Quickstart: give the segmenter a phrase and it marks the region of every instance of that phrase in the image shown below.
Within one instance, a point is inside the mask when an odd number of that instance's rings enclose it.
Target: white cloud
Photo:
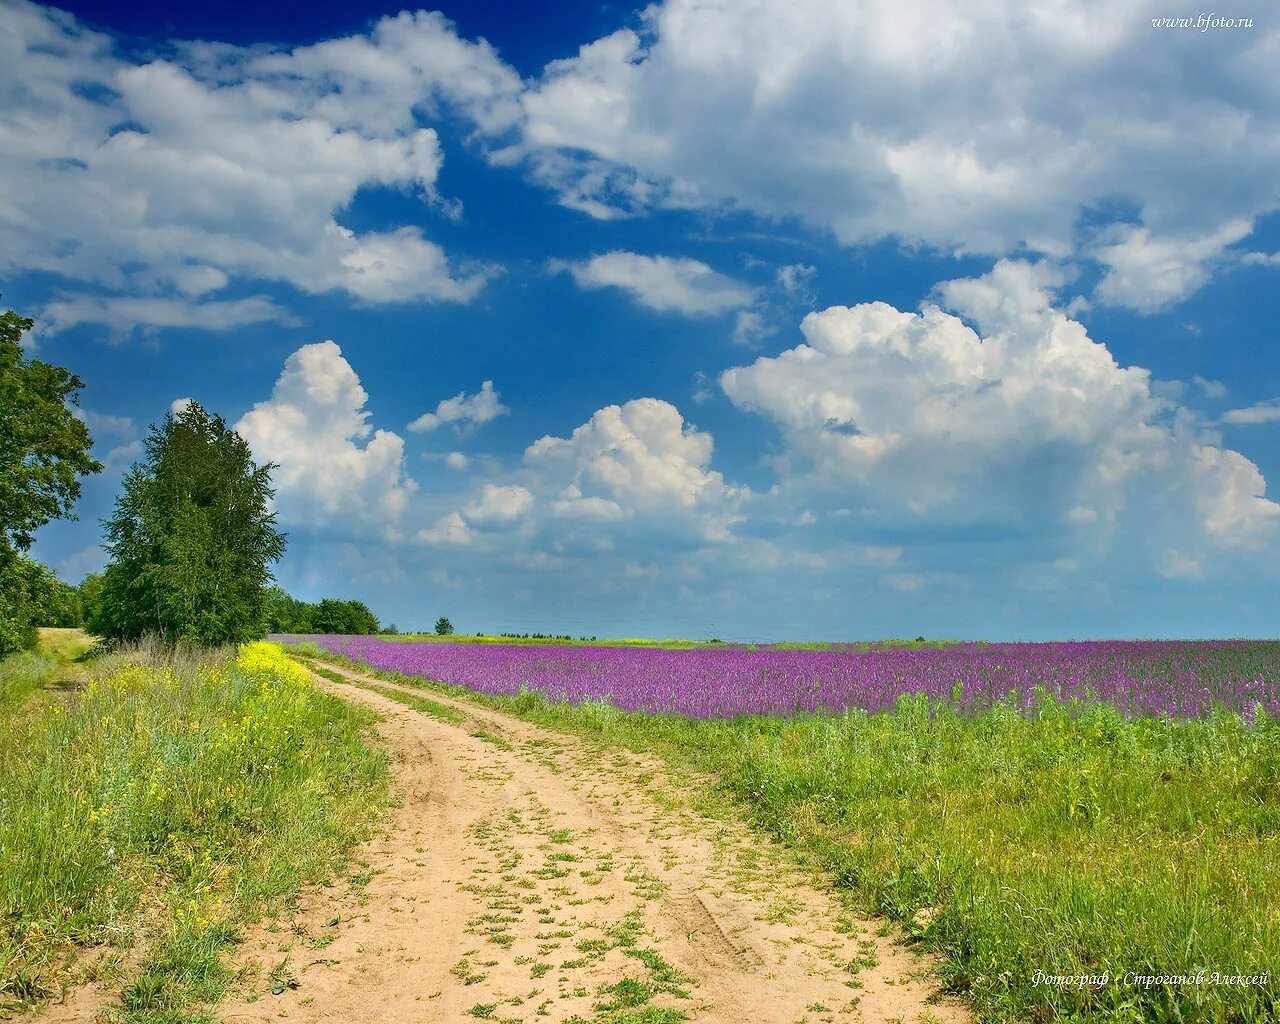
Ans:
[[[724,373],[723,391],[738,407],[762,413],[777,425],[787,446],[778,464],[784,488],[805,495],[856,496],[864,501],[871,522],[923,528],[987,523],[1070,542],[1073,530],[1095,548],[1116,530],[1127,530],[1149,548],[1161,537],[1188,556],[1270,542],[1280,521],[1280,506],[1266,498],[1263,477],[1246,457],[1209,442],[1190,413],[1155,395],[1146,369],[1120,367],[1105,346],[1089,338],[1083,326],[1052,307],[1052,290],[1059,280],[1047,266],[1003,261],[985,277],[947,283],[938,290],[944,304],[966,319],[931,304],[912,314],[882,303],[825,309],[803,320],[804,345]]]
[[[193,328],[218,331],[259,323],[297,324],[297,318],[265,295],[238,300],[196,302],[183,298],[141,297],[105,297],[78,296],[48,302],[41,311],[40,333],[48,337],[85,323],[105,325],[119,336],[127,336],[138,328]]]
[[[666,0],[645,9],[639,30],[623,29],[581,48],[576,56],[551,63],[520,99],[524,113],[522,150],[535,177],[556,191],[563,203],[598,217],[660,209],[747,210],[770,220],[797,219],[853,244],[892,239],[953,251],[1007,254],[1023,246],[1059,258],[1088,245],[1081,223],[1117,207],[1136,211],[1138,233],[1110,240],[1107,297],[1148,309],[1171,302],[1201,282],[1223,248],[1279,203],[1280,152],[1270,141],[1280,129],[1280,100],[1272,87],[1279,27],[1270,25],[1212,40],[1192,33],[1151,33],[1148,2],[1060,4],[1031,11],[1015,0],[984,0],[959,8],[942,0],[827,2],[823,0]]]
[[[424,413],[411,423],[408,429],[414,432],[428,432],[450,423],[460,432],[483,425],[509,412],[508,408],[501,403],[500,395],[496,392],[492,381],[486,379],[478,393],[471,395],[461,392],[452,398],[440,401],[434,413]]]
[[[376,531],[393,538],[416,484],[404,474],[404,440],[394,432],[373,429],[368,422],[367,393],[336,343],[327,341],[302,346],[289,357],[268,401],[258,402],[234,427],[249,442],[257,458],[279,464],[272,478],[278,489],[277,501],[282,523]]]
[[[728,310],[749,306],[754,301],[754,291],[747,286],[715,271],[705,263],[693,259],[662,256],[647,256],[625,251],[614,251],[592,257],[583,263],[557,262],[552,266],[568,271],[580,287],[588,289],[614,287],[626,291],[641,305],[660,312],[675,312],[691,316],[715,315]]]
[[[145,64],[125,57],[111,36],[89,30],[66,13],[17,0],[6,0],[0,39],[0,181],[0,271],[44,271],[119,293],[98,303],[70,300],[54,306],[61,321],[222,328],[280,317],[265,299],[210,303],[189,302],[240,279],[285,281],[306,292],[342,291],[369,302],[410,300],[469,301],[493,268],[456,266],[415,225],[357,234],[338,220],[362,188],[394,188],[418,194],[429,204],[441,204],[435,188],[443,159],[437,133],[417,120],[455,109],[489,132],[514,123],[519,79],[485,43],[466,43],[438,13],[383,18],[366,34],[288,50],[200,43],[150,47]]]
[[[761,313],[755,310],[743,310],[736,315],[733,338],[739,345],[753,346],[774,332]]]
[[[797,263],[783,266],[778,269],[776,275],[778,283],[787,294],[793,297],[802,298],[808,301],[812,301],[812,286],[817,273],[817,268],[811,265]]]
[[[438,546],[471,547],[527,566],[538,555],[598,557],[606,551],[623,558],[627,551],[686,550],[728,542],[747,492],[726,484],[721,474],[710,467],[713,438],[684,421],[676,407],[651,397],[601,409],[566,437],[545,436],[528,447],[520,464],[507,472],[503,481],[485,481],[476,495],[417,534],[420,542]]]
[[[463,512],[468,522],[484,524],[492,523],[507,524],[522,518],[534,506],[534,495],[522,485],[498,485],[486,483],[483,487],[481,496],[466,505]]]
[[[1221,382],[1196,375],[1191,378],[1192,382],[1202,393],[1207,399],[1222,399],[1228,394],[1228,388]]]
[[[524,459],[546,485],[556,486],[567,509],[598,499],[616,504],[626,515],[636,511],[693,510],[699,507],[714,507],[732,495],[721,474],[709,468],[714,443],[711,436],[685,423],[679,411],[669,403],[653,398],[643,398],[601,409],[567,438],[545,436],[527,448]]]
[[[1223,261],[1226,248],[1253,232],[1252,220],[1234,219],[1205,235],[1155,237],[1147,228],[1130,225],[1118,225],[1104,232],[1093,256],[1108,269],[1096,289],[1097,299],[1110,304],[1128,306],[1143,312],[1154,312],[1172,305],[1200,287],[1208,280],[1213,269]]]
[[[84,407],[71,407],[71,414],[84,423],[97,442],[103,435],[127,438],[137,437],[137,426],[134,420],[129,417],[100,413]]]
[[[172,415],[177,416],[181,415],[192,403],[193,399],[189,397],[181,397],[172,401],[170,405],[170,411]]]
[[[466,455],[460,452],[455,451],[448,453],[445,457],[444,462],[448,468],[460,471],[465,470],[469,464],[469,460]]]
[[[1251,406],[1228,411],[1222,415],[1222,422],[1234,425],[1251,425],[1280,422],[1280,399],[1269,399],[1255,404]]]
[[[462,547],[471,544],[474,535],[466,521],[461,514],[455,511],[442,516],[433,527],[421,529],[415,537],[419,542],[430,545],[446,545]]]

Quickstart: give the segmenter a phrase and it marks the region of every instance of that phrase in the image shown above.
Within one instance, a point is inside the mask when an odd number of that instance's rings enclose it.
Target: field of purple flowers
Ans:
[[[1128,714],[1199,719],[1219,707],[1252,717],[1259,704],[1270,717],[1280,717],[1280,643],[1268,641],[1132,641],[949,645],[941,647],[837,647],[815,650],[774,647],[715,646],[680,650],[638,647],[477,644],[462,642],[408,642],[365,637],[323,635],[274,639],[306,640],[375,668],[461,686],[492,695],[514,695],[525,689],[554,701],[605,701],[622,710],[683,714],[695,718],[729,718],[744,714],[777,715],[856,708],[874,712],[891,708],[902,694],[924,694],[972,714],[1011,697],[1023,707],[1036,703],[1039,690],[1061,702],[1101,699]]]

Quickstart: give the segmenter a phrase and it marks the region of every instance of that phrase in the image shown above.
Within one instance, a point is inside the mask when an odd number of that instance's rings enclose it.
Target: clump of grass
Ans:
[[[360,671],[414,683],[606,743],[659,754],[681,769],[692,769],[733,799],[761,826],[826,866],[855,906],[900,920],[913,939],[942,956],[947,987],[967,994],[984,1021],[1063,1020],[1182,1024],[1280,1019],[1280,739],[1280,723],[1258,709],[1253,721],[1225,710],[1195,721],[1125,716],[1107,703],[1042,701],[1031,712],[1003,703],[972,717],[921,696],[903,696],[892,711],[712,720],[621,712],[602,703],[552,703],[531,693],[502,699],[359,666]],[[1125,976],[1195,976],[1200,972],[1270,979],[1262,984],[1124,983]],[[1106,985],[1036,984],[1036,971],[1059,976],[1108,974]]]
[[[230,978],[222,954],[242,926],[303,883],[330,874],[349,846],[364,835],[385,798],[389,775],[385,757],[364,743],[370,716],[314,689],[305,672],[271,645],[253,644],[241,649],[209,653],[145,645],[98,660],[84,690],[35,714],[0,719],[0,1001],[23,1002],[53,994],[71,959],[85,947],[132,942],[141,944],[140,965],[124,984],[119,1016],[126,1021],[182,1021],[219,997]]]
[[[10,655],[0,661],[0,715],[15,708],[50,679],[57,667],[57,660],[41,651],[26,651]]]

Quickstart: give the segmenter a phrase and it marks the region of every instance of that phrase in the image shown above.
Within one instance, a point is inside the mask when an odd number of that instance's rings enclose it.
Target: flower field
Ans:
[[[822,649],[722,646],[683,650],[606,646],[547,646],[391,641],[375,637],[323,636],[275,637],[280,640],[306,640],[375,668],[466,687],[489,695],[512,695],[526,689],[554,701],[605,701],[622,710],[682,714],[695,718],[730,718],[745,714],[778,715],[857,708],[873,712],[891,708],[904,693],[953,703],[967,715],[1011,698],[1025,708],[1035,704],[1040,690],[1059,701],[1102,700],[1130,715],[1201,719],[1217,707],[1252,717],[1260,705],[1270,717],[1280,717],[1280,643],[1269,641],[1176,642],[1154,641],[996,644],[959,644],[937,647],[843,645]]]

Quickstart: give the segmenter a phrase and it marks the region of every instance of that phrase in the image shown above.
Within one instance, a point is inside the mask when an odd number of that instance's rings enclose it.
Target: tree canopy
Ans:
[[[101,471],[102,466],[88,454],[93,442],[84,423],[73,414],[83,382],[66,369],[25,355],[20,340],[34,323],[10,310],[0,315],[0,656],[35,644],[35,626],[46,624],[51,614],[59,621],[76,616],[67,587],[59,583],[47,568],[24,556],[39,528],[55,518],[74,518],[72,510],[81,493],[80,477]]]
[[[276,514],[270,509],[272,464],[256,465],[246,442],[220,418],[191,401],[178,415],[167,415],[162,425],[151,427],[144,448],[144,458],[127,472],[112,517],[103,524],[110,559],[89,627],[105,636],[128,639],[152,632],[169,639],[185,639],[203,643],[240,642],[260,636],[264,627],[267,587],[272,578],[270,567],[283,553],[286,539],[276,528]]]
[[[81,494],[80,477],[101,471],[102,466],[88,454],[93,442],[84,423],[73,414],[83,382],[67,369],[24,355],[20,340],[34,322],[9,310],[0,315],[0,559],[30,548],[36,530],[55,518],[73,518],[72,509]]]

